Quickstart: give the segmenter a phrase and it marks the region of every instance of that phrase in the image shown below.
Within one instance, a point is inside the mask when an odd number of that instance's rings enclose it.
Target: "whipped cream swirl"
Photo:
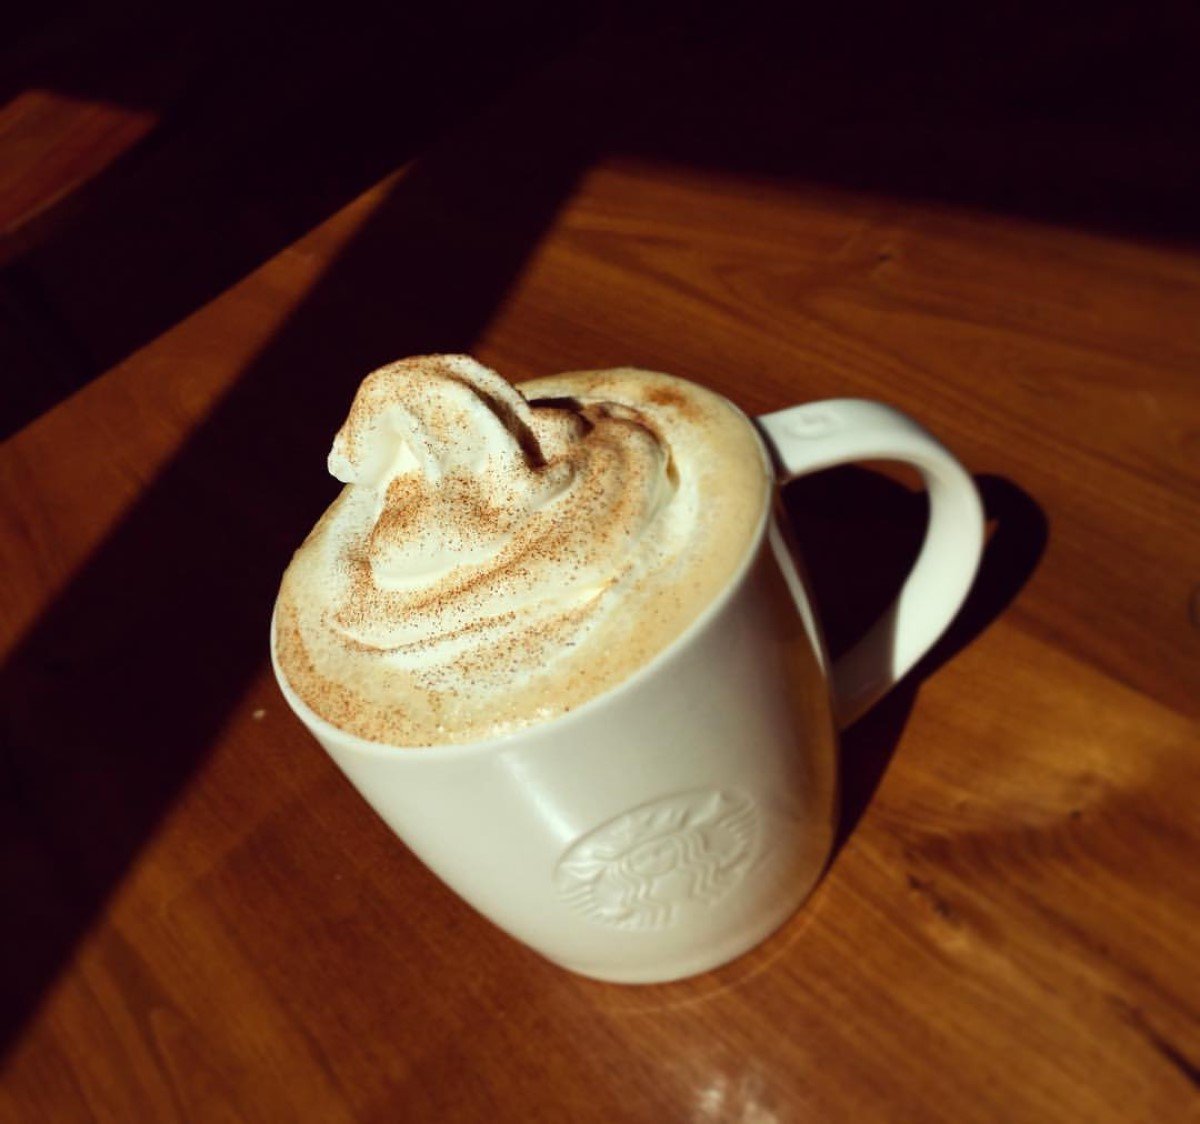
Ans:
[[[642,663],[639,618],[654,632],[660,619],[681,617],[678,582],[694,576],[698,531],[710,523],[698,485],[705,444],[699,433],[714,412],[748,429],[745,419],[716,396],[665,376],[629,371],[622,395],[594,397],[598,376],[565,377],[527,386],[528,398],[492,371],[466,356],[431,356],[400,361],[374,372],[363,382],[329,455],[328,469],[345,487],[288,567],[276,608],[276,654],[289,683],[316,712],[354,734],[403,746],[472,740],[553,716],[617,681],[627,672],[627,653]],[[764,476],[760,455],[747,445],[753,469]]]

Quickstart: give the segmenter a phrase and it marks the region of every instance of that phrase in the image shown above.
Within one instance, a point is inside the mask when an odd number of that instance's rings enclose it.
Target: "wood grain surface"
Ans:
[[[1200,1119],[1200,257],[1193,248],[987,208],[620,146],[592,152],[546,144],[580,103],[577,91],[552,109],[535,82],[385,178],[23,427],[3,446],[0,517],[6,654],[4,1064],[0,1119],[8,1121],[1159,1121]],[[919,417],[978,476],[991,532],[978,587],[953,630],[912,679],[844,736],[842,836],[827,873],[804,909],[764,946],[724,969],[678,984],[633,989],[574,978],[503,935],[443,887],[371,813],[285,707],[267,668],[266,633],[275,586],[291,551],[336,490],[323,459],[359,378],[375,363],[410,352],[466,348],[514,380],[571,368],[629,363],[686,374],[757,412],[837,394],[882,398]],[[844,648],[890,597],[920,540],[923,503],[900,476],[865,467],[816,476],[787,490],[833,648]]]

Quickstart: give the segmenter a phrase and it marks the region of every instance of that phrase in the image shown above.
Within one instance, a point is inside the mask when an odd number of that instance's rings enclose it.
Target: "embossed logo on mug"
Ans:
[[[753,858],[758,826],[756,807],[747,795],[733,790],[700,791],[675,794],[624,813],[582,836],[565,853],[555,869],[555,883],[560,895],[594,922],[627,930],[662,929],[677,919],[679,907],[690,901],[715,902],[742,879]]]

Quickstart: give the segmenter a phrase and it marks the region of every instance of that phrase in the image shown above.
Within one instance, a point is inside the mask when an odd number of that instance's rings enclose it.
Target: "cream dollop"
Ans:
[[[614,657],[604,646],[631,642],[629,628],[608,628],[611,619],[679,601],[673,582],[687,577],[707,520],[698,485],[703,452],[693,403],[691,423],[662,395],[670,377],[637,372],[636,386],[644,390],[647,377],[660,392],[660,405],[638,395],[526,397],[492,371],[466,356],[429,356],[392,363],[364,379],[328,457],[329,471],[346,486],[288,567],[277,607],[276,651],[288,681],[314,710],[353,733],[401,745],[470,740],[548,717],[597,692]],[[724,399],[700,391],[745,426]]]
[[[465,650],[531,630],[586,608],[626,573],[635,560],[634,545],[657,519],[663,524],[671,492],[668,450],[631,412],[608,408],[532,407],[498,375],[465,356],[401,361],[375,372],[364,381],[328,459],[331,473],[349,486],[349,493],[326,533],[342,560],[324,584],[330,629],[352,643],[376,650],[395,666],[430,670]]]

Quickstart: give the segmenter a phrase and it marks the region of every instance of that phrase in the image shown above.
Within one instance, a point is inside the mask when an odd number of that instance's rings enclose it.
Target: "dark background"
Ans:
[[[0,73],[6,96],[33,87],[154,110],[162,122],[142,144],[72,200],[7,273],[2,362],[19,376],[4,404],[6,433],[174,323],[400,164],[475,124],[493,150],[465,153],[453,176],[483,178],[503,209],[551,212],[577,169],[595,156],[623,153],[948,203],[1194,245],[1200,233],[1200,7],[1185,0],[1137,5],[1096,3],[720,5],[707,17],[672,6],[453,2],[410,6],[351,3],[308,8],[262,0],[192,7],[128,0],[124,3],[23,7]],[[508,97],[511,104],[480,129],[480,114]]]

